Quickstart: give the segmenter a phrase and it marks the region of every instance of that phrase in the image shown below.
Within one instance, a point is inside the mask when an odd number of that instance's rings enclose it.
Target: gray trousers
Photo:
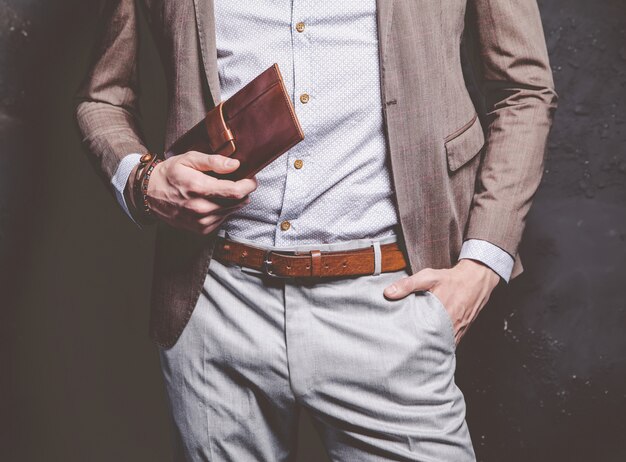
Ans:
[[[162,369],[178,441],[187,461],[235,462],[294,461],[300,409],[308,410],[332,461],[402,461],[463,462],[476,460],[465,420],[465,401],[454,381],[455,347],[451,321],[444,307],[431,292],[419,292],[397,301],[386,300],[382,292],[387,285],[408,274],[405,270],[374,275],[313,281],[274,279],[253,270],[212,260],[198,303],[178,342],[170,349],[159,348]],[[321,250],[336,250],[372,244],[368,240],[312,246]]]

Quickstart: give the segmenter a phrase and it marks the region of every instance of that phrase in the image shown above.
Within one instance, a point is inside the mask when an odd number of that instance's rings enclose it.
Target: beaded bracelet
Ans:
[[[151,174],[154,169],[162,160],[155,156],[154,156],[143,170],[140,177],[140,187],[142,210],[143,220],[146,222],[150,222],[154,221],[154,216],[153,212],[150,208],[148,202],[147,194],[148,186]]]
[[[133,200],[136,207],[138,209],[141,202],[141,196],[140,192],[141,186],[141,177],[143,172],[146,167],[153,159],[155,155],[151,153],[147,153],[142,155],[139,161],[133,180]]]
[[[133,214],[136,220],[141,224],[150,224],[154,221],[152,211],[148,208],[147,199],[147,181],[145,178],[145,174],[151,166],[150,174],[156,164],[157,156],[151,153],[147,153],[141,156],[141,157],[133,179],[133,201],[135,205],[135,213]],[[144,189],[144,181],[145,183],[145,192]]]

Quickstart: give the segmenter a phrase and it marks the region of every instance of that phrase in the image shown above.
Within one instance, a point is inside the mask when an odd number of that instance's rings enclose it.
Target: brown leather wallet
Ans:
[[[218,178],[236,180],[252,177],[259,171],[292,147],[304,139],[304,135],[285,87],[278,65],[274,64],[256,77],[228,99],[209,111],[205,118],[175,142],[168,150],[165,156],[181,154],[192,150],[212,154],[218,154],[238,159],[241,163],[237,170],[228,174],[220,174],[211,171],[205,173]]]
[[[261,271],[270,276],[280,278],[308,278],[343,277],[373,274],[375,269],[374,247],[369,247],[339,251],[322,251],[316,250],[295,252],[291,251],[268,251],[262,248],[252,246],[218,236],[212,257],[223,263],[232,263],[251,268]],[[381,272],[392,272],[407,268],[407,263],[403,253],[398,243],[381,244]]]

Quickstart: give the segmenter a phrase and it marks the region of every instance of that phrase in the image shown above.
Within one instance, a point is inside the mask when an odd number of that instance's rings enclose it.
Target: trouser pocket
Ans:
[[[442,335],[447,341],[453,353],[456,351],[455,332],[452,320],[447,310],[439,298],[433,293],[427,290],[424,293],[430,302],[429,304],[432,308],[439,320],[440,331]]]

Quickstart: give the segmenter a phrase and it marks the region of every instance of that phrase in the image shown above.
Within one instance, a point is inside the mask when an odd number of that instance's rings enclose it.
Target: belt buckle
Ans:
[[[272,272],[270,268],[272,262],[269,258],[269,255],[274,251],[270,249],[265,251],[263,259],[262,270],[263,273],[273,278],[278,279],[290,279],[294,276],[282,276]]]

